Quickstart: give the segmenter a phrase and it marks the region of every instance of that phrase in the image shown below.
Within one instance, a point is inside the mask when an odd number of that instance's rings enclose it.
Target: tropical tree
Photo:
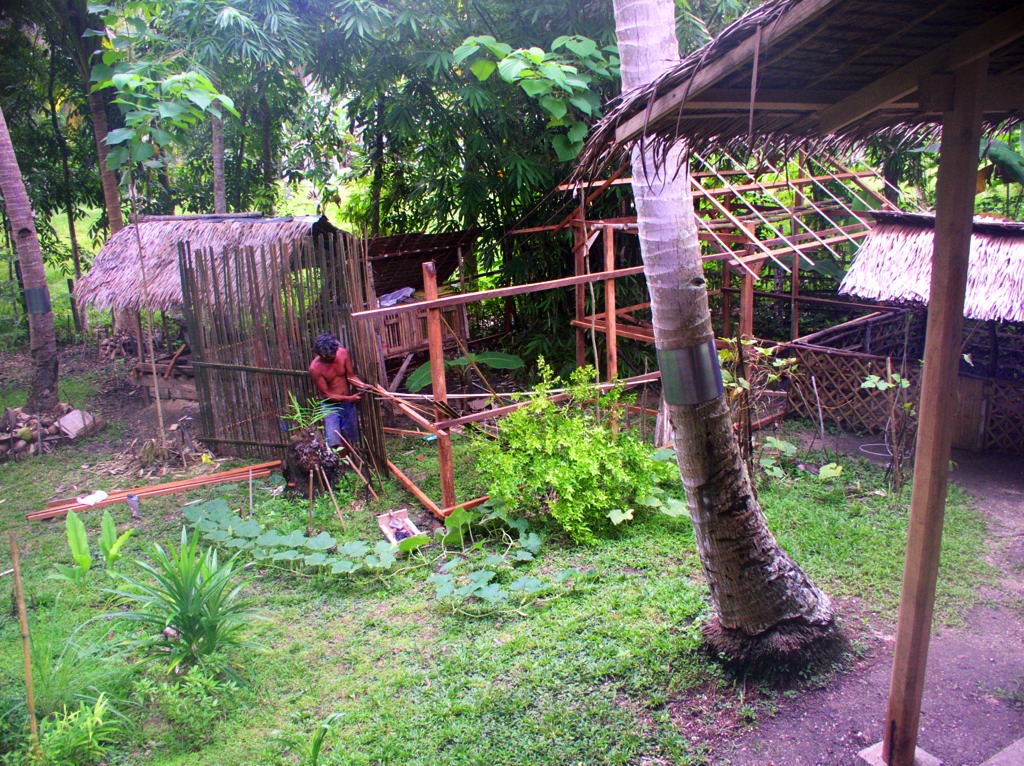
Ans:
[[[48,285],[30,203],[2,110],[0,110],[0,188],[12,226],[15,247],[22,269],[28,317],[32,370],[27,407],[31,411],[43,411],[51,409],[58,403],[58,363],[55,332]]]
[[[765,523],[733,431],[729,405],[723,391],[696,228],[684,147],[678,144],[660,155],[641,142],[631,150],[632,175],[644,269],[650,293],[655,337],[675,438],[675,450],[695,531],[699,557],[711,591],[715,615],[704,628],[709,642],[730,658],[741,660],[795,658],[835,634],[833,609],[829,599],[778,545]],[[614,0],[623,92],[648,83],[680,60],[675,21],[676,6],[672,0]],[[697,385],[681,385],[682,373],[689,373]]]

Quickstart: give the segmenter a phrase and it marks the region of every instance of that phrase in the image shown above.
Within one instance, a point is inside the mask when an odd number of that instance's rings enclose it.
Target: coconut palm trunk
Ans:
[[[828,598],[780,548],[765,523],[733,431],[730,408],[722,389],[698,240],[684,147],[678,145],[659,155],[641,141],[632,151],[632,176],[644,269],[650,293],[655,336],[666,392],[679,374],[704,369],[690,378],[700,383],[681,386],[685,403],[669,403],[678,463],[696,536],[698,554],[709,585],[715,615],[704,628],[708,641],[726,656],[737,661],[795,659],[834,635],[833,610]],[[614,0],[624,92],[649,82],[679,60],[674,0]],[[689,362],[703,360],[703,366]]]
[[[2,110],[0,110],[0,191],[5,201],[12,228],[15,248],[21,267],[26,298],[32,366],[29,394],[26,410],[38,412],[52,409],[57,404],[58,364],[54,324],[46,275],[30,203]]]

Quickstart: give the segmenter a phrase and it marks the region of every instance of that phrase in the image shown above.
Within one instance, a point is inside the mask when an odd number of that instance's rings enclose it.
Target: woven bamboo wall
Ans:
[[[908,393],[914,402],[918,400],[921,369],[916,362],[923,354],[923,339],[923,322],[919,313],[886,317],[845,327],[841,326],[817,337],[815,345],[795,343],[789,347],[798,361],[790,392],[790,407],[805,418],[818,421],[820,407],[822,419],[850,430],[877,434],[884,432],[892,412],[892,399],[887,393],[861,385],[872,374],[886,380],[889,371],[899,373],[904,347],[908,348],[906,376],[911,383]],[[955,404],[954,447],[1024,454],[1024,381],[985,377],[984,355],[978,354],[973,365],[962,363]],[[1005,343],[1001,357],[1007,363],[998,370],[1014,372],[1013,361],[1021,355],[1019,327],[1015,330],[1003,326],[996,329]],[[889,350],[891,357],[861,352],[870,343],[871,347]],[[819,345],[823,341],[841,344],[842,349]],[[972,326],[965,329],[965,340],[970,343]]]

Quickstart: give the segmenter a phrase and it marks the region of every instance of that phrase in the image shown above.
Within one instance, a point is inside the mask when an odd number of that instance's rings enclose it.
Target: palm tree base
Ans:
[[[830,613],[827,619],[813,622],[803,617],[785,621],[759,634],[751,635],[740,629],[732,629],[722,626],[717,616],[713,616],[704,624],[702,631],[709,649],[725,664],[731,666],[742,666],[750,671],[759,668],[771,669],[772,673],[801,670],[823,661],[830,661],[840,654],[845,643],[843,635]]]

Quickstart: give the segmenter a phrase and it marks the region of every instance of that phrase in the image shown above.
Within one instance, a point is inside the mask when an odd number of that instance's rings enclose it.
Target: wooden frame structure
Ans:
[[[884,4],[863,0],[771,0],[726,28],[717,38],[645,88],[632,92],[603,122],[582,158],[594,166],[606,161],[611,145],[617,150],[637,140],[671,143],[683,138],[692,146],[766,144],[780,147],[806,143],[848,146],[880,134],[906,140],[932,136],[940,125],[942,139],[937,189],[935,237],[913,492],[893,670],[882,743],[861,753],[867,763],[910,766],[918,761],[917,740],[934,603],[953,431],[952,400],[960,351],[979,144],[986,126],[991,129],[1024,113],[1024,1],[992,0],[983,4],[961,0],[892,0]]]

